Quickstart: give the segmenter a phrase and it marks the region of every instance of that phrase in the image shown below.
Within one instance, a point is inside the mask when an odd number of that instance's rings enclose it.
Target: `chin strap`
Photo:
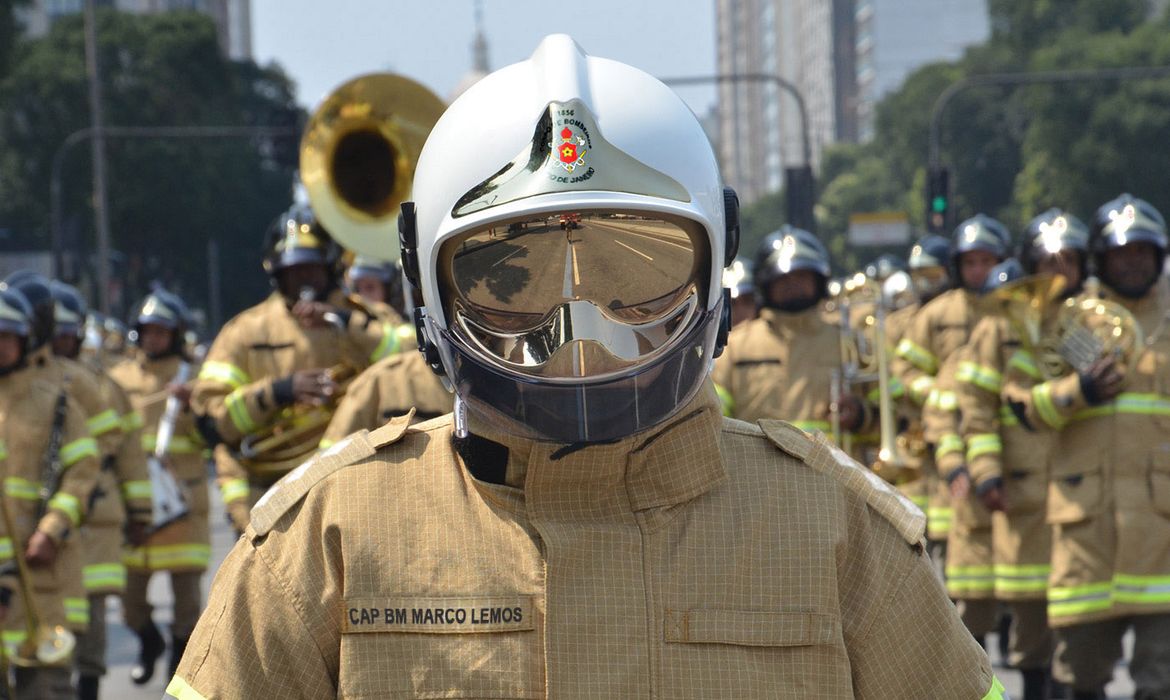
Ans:
[[[453,415],[454,419],[454,433],[455,437],[460,439],[467,438],[468,434],[467,419],[467,412],[466,403],[457,392],[454,399]]]

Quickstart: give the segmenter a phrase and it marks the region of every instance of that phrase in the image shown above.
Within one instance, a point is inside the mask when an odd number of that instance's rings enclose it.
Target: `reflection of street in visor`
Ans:
[[[687,331],[700,316],[706,295],[708,260],[707,236],[702,226],[686,219],[629,213],[557,211],[505,222],[457,236],[442,246],[439,264],[449,301],[446,310],[451,328],[466,339],[466,344],[514,370],[547,378],[599,377],[649,359]]]

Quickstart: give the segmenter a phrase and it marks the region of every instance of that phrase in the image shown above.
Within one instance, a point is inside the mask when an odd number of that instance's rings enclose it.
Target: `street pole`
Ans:
[[[94,0],[85,0],[84,12],[85,34],[85,45],[91,124],[94,135],[92,139],[93,204],[97,237],[98,277],[98,297],[100,311],[105,315],[110,315],[110,301],[109,297],[110,279],[109,261],[110,255],[110,240],[105,177],[105,137],[103,129],[103,118],[100,71],[95,22]]]

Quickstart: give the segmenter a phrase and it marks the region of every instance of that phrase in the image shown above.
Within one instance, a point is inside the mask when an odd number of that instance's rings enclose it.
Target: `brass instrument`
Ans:
[[[340,86],[325,99],[308,123],[300,145],[300,175],[316,217],[341,245],[357,254],[385,261],[398,259],[397,220],[400,204],[409,197],[415,166],[423,144],[446,105],[428,89],[402,76],[383,73],[360,76]]]
[[[1082,372],[1100,358],[1110,354],[1117,358],[1120,372],[1134,365],[1144,345],[1144,335],[1138,320],[1122,304],[1089,296],[1077,299],[1068,299],[1055,308],[1053,304],[1065,289],[1066,281],[1061,275],[1037,274],[1006,284],[992,294],[1004,304],[1005,314],[1026,349],[1034,355],[1038,369],[1045,381],[1068,375],[1072,371]]]

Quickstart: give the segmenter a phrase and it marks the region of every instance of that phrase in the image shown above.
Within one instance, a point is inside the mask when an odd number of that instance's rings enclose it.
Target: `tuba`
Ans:
[[[409,197],[415,166],[426,138],[446,107],[430,90],[404,77],[385,73],[364,75],[346,82],[329,95],[309,120],[300,145],[300,176],[314,213],[329,233],[345,248],[355,254],[389,262],[398,258],[397,219],[401,203]]]

